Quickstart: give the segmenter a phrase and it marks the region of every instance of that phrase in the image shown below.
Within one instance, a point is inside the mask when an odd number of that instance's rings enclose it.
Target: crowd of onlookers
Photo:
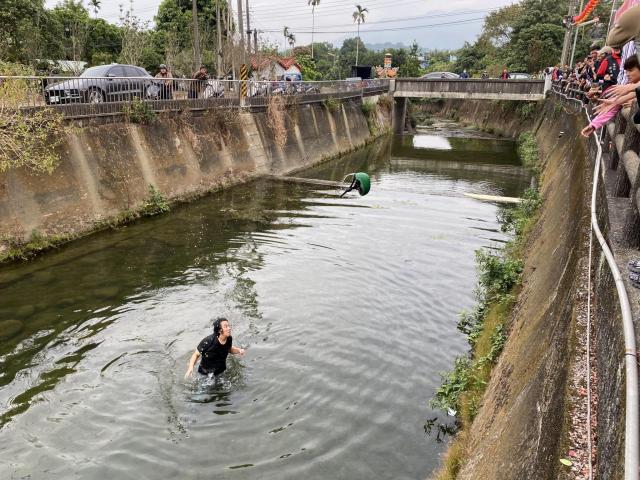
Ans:
[[[584,136],[588,136],[614,118],[622,108],[636,106],[640,96],[640,64],[639,60],[640,30],[640,0],[625,0],[623,4],[616,12],[613,26],[606,40],[606,46],[593,45],[588,56],[571,67],[567,65],[563,66],[549,67],[545,72],[554,82],[558,82],[563,92],[573,94],[580,93],[586,101],[592,103],[595,115],[588,126],[581,131]],[[633,121],[640,125],[640,114],[636,113]]]

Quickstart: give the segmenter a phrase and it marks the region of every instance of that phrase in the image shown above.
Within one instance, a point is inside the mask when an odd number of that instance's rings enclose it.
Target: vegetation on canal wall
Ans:
[[[520,240],[501,252],[498,259],[480,258],[487,275],[481,275],[481,284],[498,286],[493,290],[499,300],[484,309],[481,334],[476,333],[473,311],[460,325],[473,333],[474,353],[468,359],[469,370],[459,368],[458,377],[473,387],[458,394],[461,428],[446,455],[440,477],[467,480],[482,478],[525,478],[548,479],[565,478],[570,469],[558,461],[567,456],[567,445],[577,445],[569,424],[575,399],[570,376],[577,353],[578,319],[586,309],[585,281],[588,262],[589,208],[591,170],[580,133],[584,120],[556,106],[556,101],[551,98],[536,107],[533,116],[515,104],[505,105],[501,102],[442,102],[441,109],[445,116],[454,113],[462,121],[514,137],[530,129],[536,136],[521,136],[519,149],[525,163],[537,147],[539,154],[539,193],[528,192],[520,209],[501,213],[501,217]],[[609,436],[603,428],[598,428],[599,438],[606,434],[618,446],[625,430],[619,426],[621,403],[624,393],[620,388],[620,349],[624,347],[617,337],[621,327],[602,329],[603,341],[597,364],[607,364],[607,374],[598,376],[599,381],[607,384],[604,395],[599,393],[598,424],[605,410],[607,423],[615,429]],[[595,268],[596,316],[602,309],[604,323],[611,325],[616,317],[615,289],[606,268]],[[518,280],[506,294],[500,289],[509,285],[522,264]],[[608,455],[598,462],[598,467],[611,464]],[[625,449],[599,446],[617,454]],[[489,375],[481,376],[483,368],[493,368]],[[509,266],[503,259],[522,260]],[[526,220],[534,210],[534,220]],[[495,354],[501,347],[502,351],[495,361]],[[621,462],[615,461],[616,472]]]
[[[439,480],[455,479],[466,459],[465,454],[467,438],[466,434],[478,412],[493,368],[506,342],[511,316],[520,288],[524,263],[523,258],[527,235],[537,218],[537,212],[542,203],[537,187],[531,187],[525,192],[522,202],[515,207],[503,207],[499,215],[502,231],[514,233],[513,239],[497,252],[484,249],[476,250],[476,262],[479,275],[478,285],[475,291],[477,303],[471,312],[461,312],[457,328],[467,336],[471,349],[470,354],[457,357],[452,371],[442,375],[443,382],[431,402],[432,406],[457,412],[457,417],[461,430],[456,437],[444,460],[443,466],[437,476]],[[539,154],[535,138],[530,132],[525,132],[519,138],[519,152],[523,164],[536,176],[539,171]]]

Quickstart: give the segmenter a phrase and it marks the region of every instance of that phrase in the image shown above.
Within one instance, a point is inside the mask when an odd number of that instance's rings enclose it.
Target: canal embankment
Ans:
[[[287,105],[276,100],[266,108],[218,108],[196,112],[175,112],[157,115],[142,123],[101,118],[79,121],[56,150],[61,161],[52,174],[36,174],[25,168],[12,169],[0,174],[0,260],[9,260],[26,256],[35,251],[114,225],[125,223],[149,212],[163,211],[170,203],[184,201],[263,175],[284,174],[299,170],[359,148],[390,130],[390,104],[384,95],[346,100],[331,99],[316,103]]]
[[[449,474],[441,478],[541,479],[582,478],[588,473],[588,454],[587,423],[591,422],[593,433],[593,465],[595,478],[622,478],[624,470],[624,343],[620,309],[612,275],[595,240],[589,263],[590,202],[595,147],[579,135],[586,119],[579,107],[552,96],[542,104],[529,107],[507,102],[432,102],[427,108],[436,115],[452,118],[500,135],[516,137],[526,130],[534,131],[540,154],[540,193],[544,202],[524,242],[522,279],[507,324],[508,336],[472,422],[463,427],[444,461]],[[598,216],[605,236],[614,237],[621,226],[609,221],[609,208],[614,204],[601,183],[598,200]],[[585,343],[589,294],[591,299],[591,418],[586,416],[587,384],[586,347]],[[626,259],[629,253],[612,242],[616,255]],[[590,264],[592,291],[587,289]],[[560,463],[569,458],[570,466]]]

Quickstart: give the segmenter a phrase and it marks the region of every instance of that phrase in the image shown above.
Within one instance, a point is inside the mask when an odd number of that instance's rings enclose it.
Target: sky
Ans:
[[[515,3],[515,0],[449,0],[445,2],[441,0],[321,0],[315,11],[315,42],[327,41],[339,47],[345,38],[356,37],[357,26],[353,21],[352,14],[356,3],[369,10],[365,15],[365,21],[360,27],[360,37],[365,44],[392,42],[400,42],[408,46],[415,40],[424,49],[453,49],[461,47],[465,41],[473,42],[481,30],[482,20],[491,10]],[[283,29],[286,25],[295,36],[297,45],[309,44],[311,40],[312,9],[306,0],[249,0],[251,28],[257,28],[262,41],[284,47]],[[140,18],[152,22],[161,0],[133,0],[134,13]],[[123,3],[128,6],[130,0],[104,0],[97,16],[116,24],[119,17],[119,5]],[[54,6],[61,0],[45,0],[48,7]],[[237,0],[229,0],[233,9],[237,8]],[[242,0],[244,11],[247,0]]]

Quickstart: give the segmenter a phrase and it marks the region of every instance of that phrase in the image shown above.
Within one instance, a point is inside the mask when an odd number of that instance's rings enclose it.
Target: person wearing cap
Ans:
[[[613,47],[622,48],[624,45],[633,40],[636,47],[636,55],[640,54],[640,6],[637,2],[625,2],[616,15],[614,26],[609,33],[606,44]]]
[[[622,47],[621,60],[622,64],[626,65],[627,60],[632,57],[640,54],[640,50],[636,49],[637,35],[639,26],[640,4],[640,0],[625,0],[616,12],[614,20],[614,26],[611,30],[607,38],[607,45],[614,47]],[[582,130],[582,134],[587,135],[596,130],[615,118],[616,114],[621,110],[622,105],[617,104],[607,111],[603,111],[593,118],[589,125]],[[628,82],[627,71],[625,68],[621,68],[618,78],[618,85],[611,87],[607,92],[608,96],[619,96],[632,92],[636,87]]]
[[[164,63],[159,66],[159,71],[154,78],[164,79],[160,84],[159,99],[172,99],[173,81],[173,76],[171,72]]]
[[[197,98],[199,93],[203,91],[209,78],[209,76],[205,65],[200,65],[199,70],[195,73],[193,77],[196,81],[191,83],[189,91],[189,98]]]
[[[617,80],[620,69],[621,60],[619,48],[615,48],[607,45],[599,51],[599,55],[604,55],[604,58],[601,62],[596,72],[596,78],[602,85],[602,92],[606,91],[611,86],[617,84]]]
[[[243,356],[246,350],[233,346],[233,339],[231,335],[231,327],[229,321],[225,318],[217,318],[213,324],[213,334],[208,336],[201,340],[196,349],[190,358],[187,370],[185,374],[185,379],[191,376],[196,363],[200,358],[200,362],[197,372],[203,375],[208,375],[212,374],[217,376],[223,373],[226,369],[226,359],[229,353]]]

